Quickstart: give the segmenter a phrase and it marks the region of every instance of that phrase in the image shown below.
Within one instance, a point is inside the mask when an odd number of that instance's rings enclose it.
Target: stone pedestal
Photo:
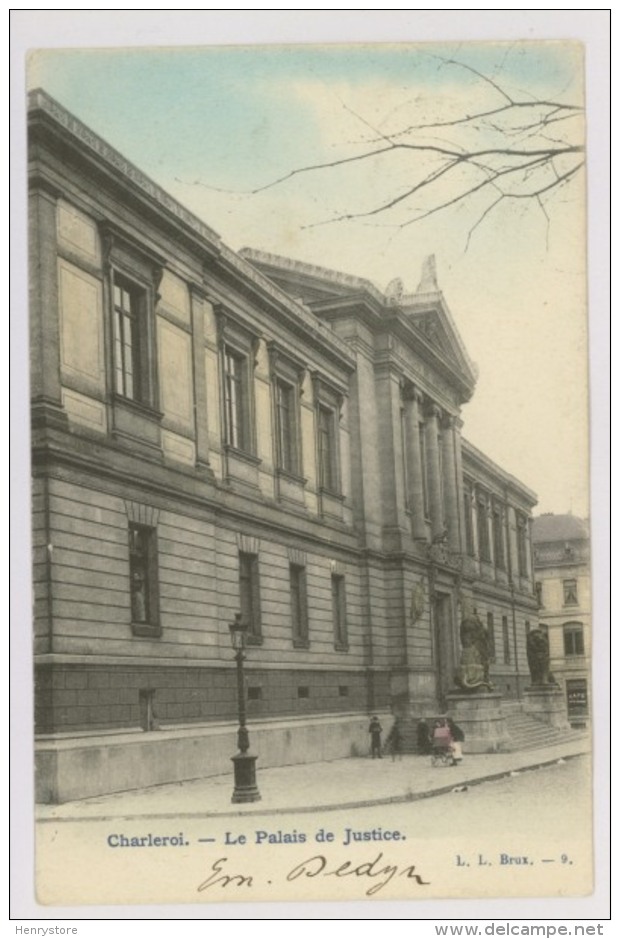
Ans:
[[[564,696],[559,686],[555,685],[528,686],[524,691],[524,710],[526,714],[553,727],[561,729],[569,729],[570,725],[568,720]]]
[[[433,669],[415,669],[406,666],[393,669],[390,675],[390,686],[391,708],[394,715],[404,719],[417,718],[422,715],[433,714],[437,713],[436,692],[436,678]]]
[[[463,747],[464,753],[489,753],[509,750],[509,740],[501,707],[502,695],[494,692],[483,694],[466,694],[459,692],[451,692],[446,697],[448,714],[462,729],[465,735]]]

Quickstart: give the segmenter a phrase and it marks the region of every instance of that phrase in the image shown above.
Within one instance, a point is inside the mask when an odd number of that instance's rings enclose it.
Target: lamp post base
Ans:
[[[259,801],[262,799],[256,783],[256,762],[257,756],[247,752],[239,752],[232,757],[234,768],[234,789],[231,801],[233,803],[243,803]]]

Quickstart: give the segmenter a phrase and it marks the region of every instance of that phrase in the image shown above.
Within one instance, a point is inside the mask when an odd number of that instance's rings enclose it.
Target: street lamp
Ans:
[[[259,801],[261,796],[256,783],[256,769],[255,765],[257,756],[249,751],[249,735],[246,725],[246,708],[243,665],[245,657],[244,652],[248,628],[248,624],[242,622],[242,613],[236,613],[234,622],[229,624],[232,646],[235,651],[239,726],[237,737],[237,744],[239,752],[232,757],[234,768],[234,788],[231,803],[242,803]]]

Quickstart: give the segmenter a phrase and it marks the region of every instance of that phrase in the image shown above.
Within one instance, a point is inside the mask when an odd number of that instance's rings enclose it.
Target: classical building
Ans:
[[[570,514],[558,515],[547,513],[533,519],[532,530],[534,565],[540,624],[548,633],[551,672],[564,691],[568,718],[572,726],[581,727],[589,724],[590,707],[591,617],[590,535],[588,522]]]
[[[253,741],[263,766],[344,756],[367,749],[368,712],[401,713],[414,719],[443,709],[459,659],[459,624],[464,610],[476,610],[487,628],[492,651],[491,680],[504,697],[518,700],[528,680],[524,637],[537,616],[530,544],[533,493],[462,438],[461,407],[474,392],[476,374],[437,282],[432,258],[415,293],[407,295],[398,281],[383,294],[371,282],[254,251],[232,252],[211,229],[41,90],[35,91],[29,105],[32,444],[34,544],[37,796],[52,801],[230,771],[236,728],[236,685],[228,625],[239,610],[250,629],[245,682]]]

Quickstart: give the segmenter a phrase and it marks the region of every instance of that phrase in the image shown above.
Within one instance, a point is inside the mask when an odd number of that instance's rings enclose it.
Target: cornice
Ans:
[[[191,238],[200,255],[215,258],[220,276],[226,273],[241,288],[254,294],[284,315],[288,327],[294,329],[316,343],[342,366],[350,371],[354,370],[351,352],[343,341],[308,308],[294,300],[247,261],[225,245],[217,233],[177,201],[126,158],[40,88],[29,93],[29,117],[32,130],[42,123],[48,130],[73,143],[76,148],[114,177],[116,181],[138,194],[163,216],[171,217]],[[39,185],[37,169],[33,174],[33,185]]]

